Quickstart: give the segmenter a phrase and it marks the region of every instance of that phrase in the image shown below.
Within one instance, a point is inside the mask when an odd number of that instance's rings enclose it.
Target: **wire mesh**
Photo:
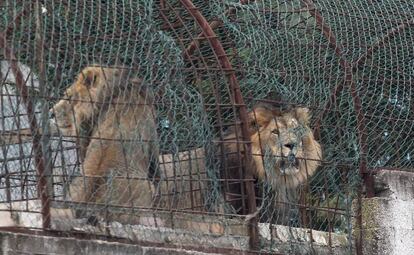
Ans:
[[[414,121],[412,101],[413,5],[406,1],[284,1],[186,1],[182,0],[102,1],[29,1],[7,0],[0,6],[3,18],[0,22],[3,51],[0,56],[1,102],[1,210],[31,214],[18,224],[42,229],[46,220],[50,220],[48,228],[130,238],[145,241],[171,240],[184,245],[209,242],[214,246],[221,245],[206,239],[204,233],[229,237],[236,247],[247,247],[248,239],[238,238],[245,235],[256,241],[256,249],[269,252],[308,253],[319,251],[313,241],[315,236],[327,232],[327,246],[332,250],[339,237],[346,236],[345,250],[352,254],[354,248],[352,201],[362,194],[362,183],[371,196],[370,174],[380,167],[412,171],[414,146],[412,138]],[[321,145],[322,151],[313,157],[303,144],[311,135]],[[63,116],[73,122],[78,128],[69,132],[53,129]],[[66,89],[77,82],[90,85],[83,97]],[[303,177],[293,174],[294,184],[290,184],[284,169],[296,168]],[[76,118],[78,111],[90,108],[94,114],[86,120]],[[310,121],[302,121],[299,109],[309,109]],[[88,82],[87,65],[99,73]],[[284,153],[285,149],[296,150],[297,145],[304,155]],[[33,109],[27,106],[21,86],[26,90]],[[40,144],[42,154],[37,157],[36,141]],[[45,217],[47,202],[53,208]],[[277,129],[277,139],[268,135]],[[112,72],[119,73],[122,78],[113,78]],[[315,161],[318,169],[308,168]],[[94,169],[96,173],[88,174],[86,169]],[[16,69],[23,75],[20,81]],[[44,169],[39,173],[39,161]]]

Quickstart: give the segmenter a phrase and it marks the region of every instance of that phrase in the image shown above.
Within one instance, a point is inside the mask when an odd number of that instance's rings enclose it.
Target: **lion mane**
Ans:
[[[309,125],[310,114],[308,108],[298,107],[286,110],[282,110],[265,103],[257,104],[248,114],[249,120],[249,133],[251,142],[252,158],[252,165],[246,168],[251,171],[259,183],[267,184],[271,191],[270,195],[276,203],[274,205],[279,213],[284,215],[270,216],[279,218],[278,222],[288,225],[289,203],[297,203],[297,188],[308,180],[316,171],[322,159],[322,152],[320,144],[316,141]],[[222,177],[234,180],[223,185],[224,195],[238,214],[246,214],[243,204],[247,204],[247,200],[241,197],[242,189],[240,182],[234,181],[243,177],[236,166],[240,165],[239,153],[244,151],[242,144],[236,142],[236,129],[231,129],[225,138],[224,148],[225,162],[222,172]],[[266,191],[256,189],[256,193],[263,195]]]
[[[80,146],[80,151],[82,163],[81,176],[74,178],[69,187],[69,197],[72,202],[109,205],[126,207],[137,206],[150,207],[153,200],[154,185],[148,179],[154,176],[159,153],[156,144],[157,137],[156,133],[155,112],[151,97],[141,87],[141,82],[136,79],[130,79],[127,69],[109,67],[90,66],[83,69],[77,77],[75,82],[65,91],[64,98],[55,104],[51,110],[55,124],[55,128],[63,135],[81,139]]]

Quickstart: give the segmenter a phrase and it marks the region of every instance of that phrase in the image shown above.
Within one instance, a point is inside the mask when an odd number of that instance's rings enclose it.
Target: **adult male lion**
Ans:
[[[249,114],[249,129],[252,145],[253,163],[247,168],[252,170],[255,177],[263,183],[270,184],[271,190],[270,194],[266,191],[260,191],[276,200],[276,205],[267,203],[267,207],[275,207],[279,213],[266,213],[267,217],[275,217],[277,222],[288,225],[289,217],[289,203],[297,203],[297,193],[296,188],[314,174],[319,165],[322,158],[322,152],[320,144],[315,140],[309,125],[309,109],[300,107],[282,111],[267,104],[258,104]],[[236,180],[241,178],[241,174],[236,166],[240,165],[239,153],[244,150],[242,145],[236,142],[236,130],[232,129],[225,139],[224,151],[226,156],[225,165],[222,172],[222,178],[233,179],[223,185],[226,199],[230,202],[238,213],[246,213],[246,210],[242,210],[242,204],[248,202],[240,196],[243,187]],[[269,211],[274,208],[261,208]]]
[[[137,80],[131,80],[128,75],[128,71],[124,69],[108,67],[95,67],[89,66],[82,70],[75,81],[65,92],[64,98],[57,103],[51,110],[58,129],[64,136],[81,137],[82,176],[73,179],[69,188],[70,198],[73,202],[78,202],[116,206],[135,206],[150,207],[153,199],[153,184],[147,179],[153,175],[157,165],[158,151],[156,144],[156,129],[154,108],[151,100],[147,93],[141,87],[141,83]]]

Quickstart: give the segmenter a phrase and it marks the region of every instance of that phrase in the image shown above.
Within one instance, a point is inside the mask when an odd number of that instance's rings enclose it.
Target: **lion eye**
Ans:
[[[250,124],[251,129],[252,128],[256,131],[257,131],[263,126],[259,125],[256,121],[251,121]]]
[[[272,134],[277,135],[279,135],[279,130],[278,129],[274,129],[270,132],[272,132]]]

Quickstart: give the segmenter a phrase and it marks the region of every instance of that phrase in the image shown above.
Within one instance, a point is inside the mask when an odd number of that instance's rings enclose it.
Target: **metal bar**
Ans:
[[[10,208],[12,208],[11,205],[11,198],[10,185],[11,187],[9,173],[7,164],[3,164],[4,169],[4,173],[0,177],[0,181],[3,177],[5,178],[6,190],[6,201],[10,203]],[[7,144],[1,139],[1,133],[0,136],[0,144],[2,148],[2,154],[4,159],[8,158],[7,157],[7,153],[8,149],[6,146],[3,146]],[[6,116],[5,115],[5,106],[4,108],[5,103],[3,97],[3,95],[0,95],[0,112],[1,116]],[[4,77],[0,69],[0,79],[2,87],[3,85],[4,85],[7,78],[7,74],[9,70]],[[2,127],[5,127],[5,119],[4,117],[1,119],[1,123]],[[1,90],[2,92],[3,88],[1,88],[0,92]]]
[[[41,198],[42,208],[41,207],[42,218],[42,226],[46,229],[50,228],[50,204],[47,187],[47,183],[46,179],[44,175],[44,162],[42,157],[43,155],[41,145],[41,137],[37,123],[34,111],[34,106],[32,101],[30,100],[27,88],[24,81],[22,73],[18,65],[18,62],[11,48],[8,47],[6,37],[3,32],[0,32],[0,46],[4,51],[4,56],[9,59],[9,63],[16,80],[16,85],[19,92],[26,107],[30,129],[33,135],[33,145],[34,157],[36,168],[39,176],[38,187],[37,185],[39,197]]]
[[[10,22],[4,31],[4,34],[6,37],[12,35],[14,29],[21,23],[22,17],[23,17],[28,13],[31,8],[32,3],[31,2],[27,2],[29,3],[29,6],[24,6],[25,4],[25,2],[21,3],[23,4],[22,11],[16,15],[13,21],[14,22]]]
[[[353,99],[354,109],[357,116],[357,121],[358,137],[361,157],[360,158],[359,172],[364,182],[366,189],[367,197],[374,197],[374,185],[373,176],[367,171],[366,152],[366,144],[367,137],[364,130],[365,126],[365,118],[362,112],[362,103],[356,89],[355,81],[353,75],[352,65],[348,62],[343,54],[343,50],[340,44],[337,43],[336,37],[329,26],[325,23],[322,15],[315,7],[312,0],[302,0],[310,10],[310,14],[315,18],[317,24],[330,44],[335,49],[335,54],[339,57],[341,66],[344,70],[345,74],[344,78],[344,82],[335,87],[330,100],[326,109],[330,108],[330,103],[335,101],[337,94],[342,91],[345,85],[347,85],[351,93],[352,99]],[[356,242],[356,246],[357,254],[362,255],[362,233],[361,198],[361,188],[358,197],[358,212],[357,221],[360,227],[359,236]],[[318,123],[319,123],[322,116],[319,116]]]
[[[414,20],[412,20],[407,22],[403,23],[396,27],[392,29],[379,40],[368,48],[366,52],[360,56],[356,62],[355,61],[354,67],[355,69],[365,62],[365,60],[371,56],[373,52],[382,46],[391,38],[396,35],[401,33],[402,31],[408,27],[413,26],[414,26]]]
[[[343,85],[347,85],[349,87],[352,97],[354,105],[354,109],[356,113],[357,117],[358,135],[361,157],[359,170],[362,177],[367,190],[367,196],[371,198],[374,194],[373,185],[373,178],[371,174],[367,171],[366,162],[366,141],[367,137],[364,131],[365,125],[365,117],[362,112],[362,103],[360,98],[357,92],[356,87],[355,81],[352,70],[352,65],[348,62],[343,54],[343,50],[341,46],[337,43],[336,38],[331,29],[325,22],[321,14],[314,6],[312,0],[302,0],[310,9],[311,7],[310,13],[316,20],[317,24],[321,29],[324,35],[333,47],[334,47],[336,55],[340,58],[340,64],[344,70],[345,74],[344,81],[341,85],[336,88],[333,94],[335,95],[343,89]]]
[[[50,141],[50,136],[45,134],[49,134],[48,115],[49,109],[47,101],[44,99],[40,100],[41,114],[41,142],[43,157],[45,164],[44,175],[47,182],[48,192],[49,196],[53,198],[53,185],[50,179],[50,175],[52,174],[52,167]],[[38,69],[38,78],[39,84],[40,94],[44,95],[49,94],[46,85],[46,81],[44,57],[44,46],[42,34],[42,24],[41,5],[39,1],[36,1],[35,6],[36,22],[35,37],[35,59],[36,65]]]
[[[184,52],[184,56],[188,57],[192,55],[197,48],[199,48],[199,46],[200,42],[194,39],[188,46],[185,50]],[[209,25],[211,28],[213,30],[217,28],[221,25],[222,25],[222,21],[220,20],[215,20],[210,23],[209,24]],[[223,14],[226,15],[230,15],[236,11],[236,8],[232,7],[231,7]],[[202,35],[205,33],[201,32],[197,37],[198,38],[200,38],[200,40],[207,39],[208,39],[206,35]],[[247,4],[251,2],[253,2],[256,0],[249,1],[251,0],[241,0],[240,3],[241,5]]]
[[[204,36],[208,37],[207,40],[210,44],[215,54],[222,56],[218,60],[223,68],[232,69],[232,66],[219,40],[214,36],[216,35],[209,23],[201,13],[194,5],[191,0],[180,0],[182,4],[193,17],[203,32]],[[248,121],[247,109],[244,102],[236,76],[234,72],[228,72],[230,89],[234,92],[234,102],[241,105],[238,109],[242,123],[241,126],[242,134],[244,141],[250,141],[250,139],[247,125]],[[253,249],[257,249],[259,242],[257,217],[251,217],[249,226],[250,242],[250,247]],[[256,201],[254,187],[254,182],[246,182],[246,189],[248,200],[249,213],[256,213]],[[248,143],[244,145],[245,158],[245,166],[251,166],[252,162],[251,149],[251,144]],[[253,179],[253,173],[247,169],[246,169],[244,178],[249,179]]]

